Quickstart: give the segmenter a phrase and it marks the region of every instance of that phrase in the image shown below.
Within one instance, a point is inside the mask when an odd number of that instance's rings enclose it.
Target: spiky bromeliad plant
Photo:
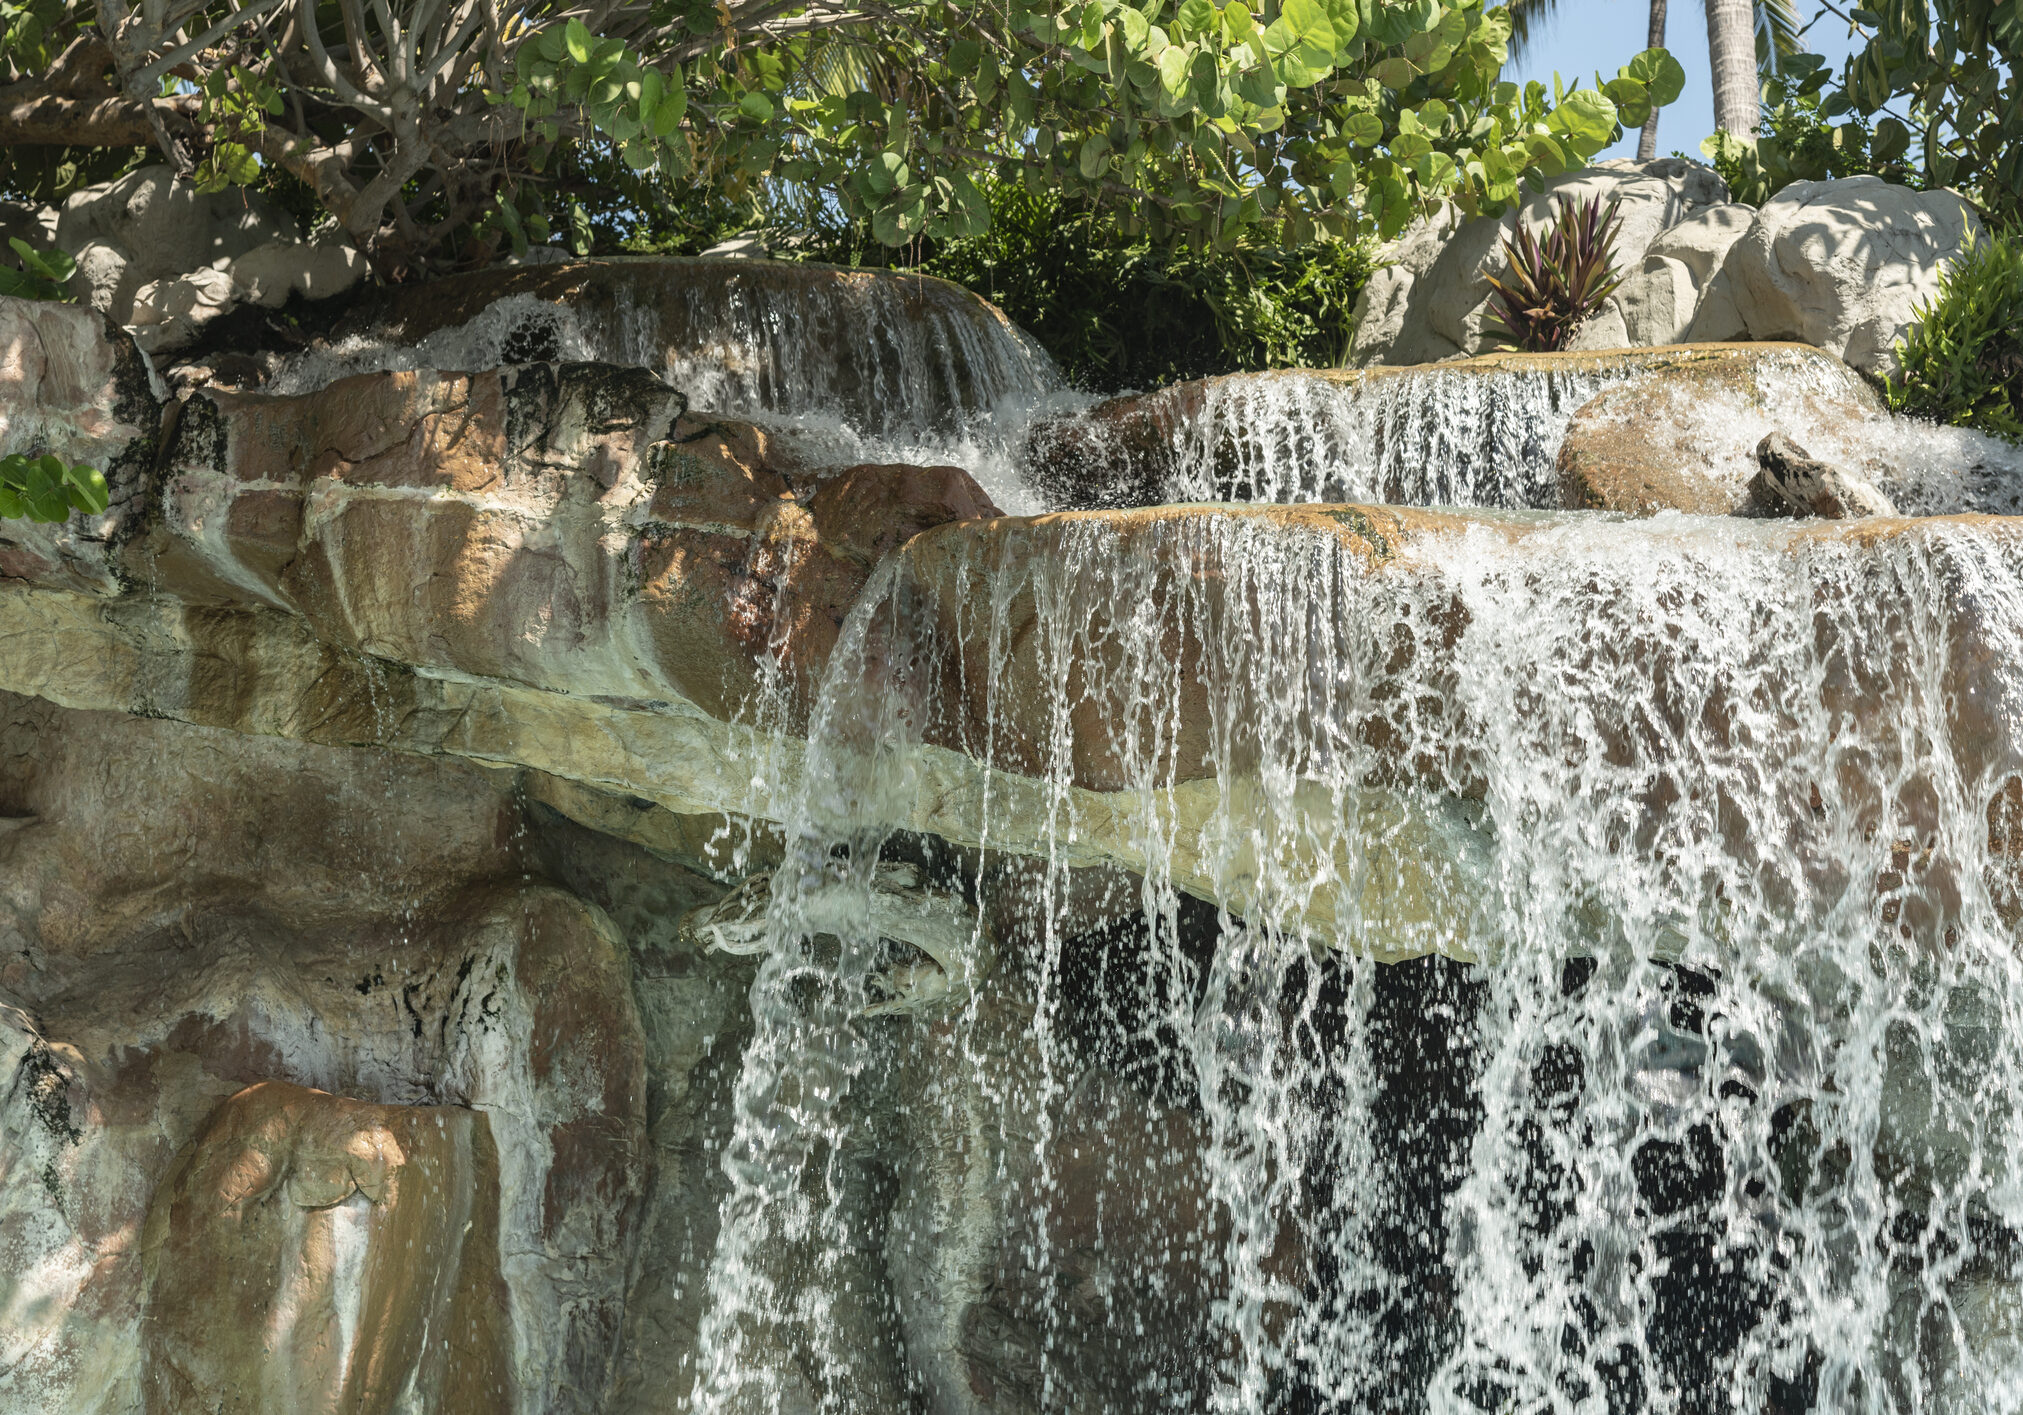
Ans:
[[[1513,237],[1505,237],[1503,244],[1510,268],[1507,282],[1490,275],[1492,314],[1514,341],[1505,347],[1528,352],[1553,352],[1564,348],[1577,330],[1623,281],[1615,266],[1615,242],[1620,226],[1617,200],[1603,207],[1596,197],[1577,202],[1559,198],[1542,243],[1520,222]]]

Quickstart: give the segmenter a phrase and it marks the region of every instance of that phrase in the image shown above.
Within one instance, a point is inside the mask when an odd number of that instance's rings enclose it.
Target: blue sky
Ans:
[[[1519,83],[1535,79],[1550,85],[1555,68],[1569,84],[1576,77],[1591,87],[1598,68],[1606,78],[1646,45],[1648,8],[1637,0],[1560,0],[1557,14],[1533,28],[1529,47],[1505,69],[1505,76]],[[1699,0],[1669,0],[1666,47],[1679,59],[1687,78],[1682,98],[1661,112],[1657,149],[1662,157],[1676,150],[1698,157],[1700,141],[1713,131],[1712,102],[1704,10]],[[1828,13],[1817,19],[1803,36],[1807,50],[1824,55],[1836,72],[1851,47],[1845,22]],[[1638,133],[1631,131],[1602,157],[1634,157]],[[1816,0],[1797,0],[1801,22],[1820,12]]]

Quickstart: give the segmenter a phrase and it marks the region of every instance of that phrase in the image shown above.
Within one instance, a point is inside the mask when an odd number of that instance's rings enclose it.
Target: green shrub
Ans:
[[[2023,442],[2023,235],[2013,231],[1983,238],[1943,272],[1937,295],[1916,312],[1921,324],[1895,348],[1902,373],[1887,388],[1886,399],[1894,410]]]
[[[1735,200],[1759,206],[1794,181],[1833,179],[1869,174],[1900,185],[1922,187],[1924,183],[1908,129],[1890,116],[1872,123],[1855,110],[1843,91],[1828,88],[1830,73],[1819,55],[1795,54],[1784,57],[1778,72],[1764,82],[1764,113],[1753,143],[1719,132],[1701,142],[1702,152],[1728,184]]]
[[[774,240],[802,257],[852,264],[870,261],[944,277],[992,300],[1046,349],[1069,382],[1093,393],[1146,388],[1248,368],[1339,365],[1347,357],[1355,302],[1374,265],[1367,246],[1332,239],[1289,250],[1251,242],[1223,252],[1174,249],[1123,234],[1113,223],[1067,207],[1059,197],[1002,181],[987,189],[993,220],[984,235],[885,251],[863,230],[840,228]]]

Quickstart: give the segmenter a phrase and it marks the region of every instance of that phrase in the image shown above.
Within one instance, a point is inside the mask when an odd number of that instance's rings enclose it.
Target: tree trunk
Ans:
[[[1650,0],[1647,48],[1654,49],[1664,47],[1667,15],[1667,0]],[[1659,111],[1654,105],[1645,120],[1640,136],[1637,155],[1640,162],[1655,159]]]
[[[1752,142],[1758,124],[1759,96],[1754,27],[1753,0],[1705,0],[1713,85],[1715,128]]]

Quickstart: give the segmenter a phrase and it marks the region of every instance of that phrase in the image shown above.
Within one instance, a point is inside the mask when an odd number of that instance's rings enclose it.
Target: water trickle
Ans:
[[[1255,510],[1083,519],[926,536],[881,575],[853,617],[823,690],[758,984],[699,1408],[747,1410],[953,1408],[981,1382],[1012,1408],[1231,1411],[1968,1411],[2023,1408],[2023,1314],[2013,1270],[2023,1206],[2012,1099],[2023,1079],[2023,972],[2015,955],[2023,794],[2023,547],[2006,528],[1939,520],[1869,532],[1728,521],[1491,515],[1383,523],[1352,514]],[[973,893],[976,947],[998,981],[938,1015],[865,1017],[891,948],[865,930],[875,859],[898,848],[949,747],[987,764],[955,863]]]

